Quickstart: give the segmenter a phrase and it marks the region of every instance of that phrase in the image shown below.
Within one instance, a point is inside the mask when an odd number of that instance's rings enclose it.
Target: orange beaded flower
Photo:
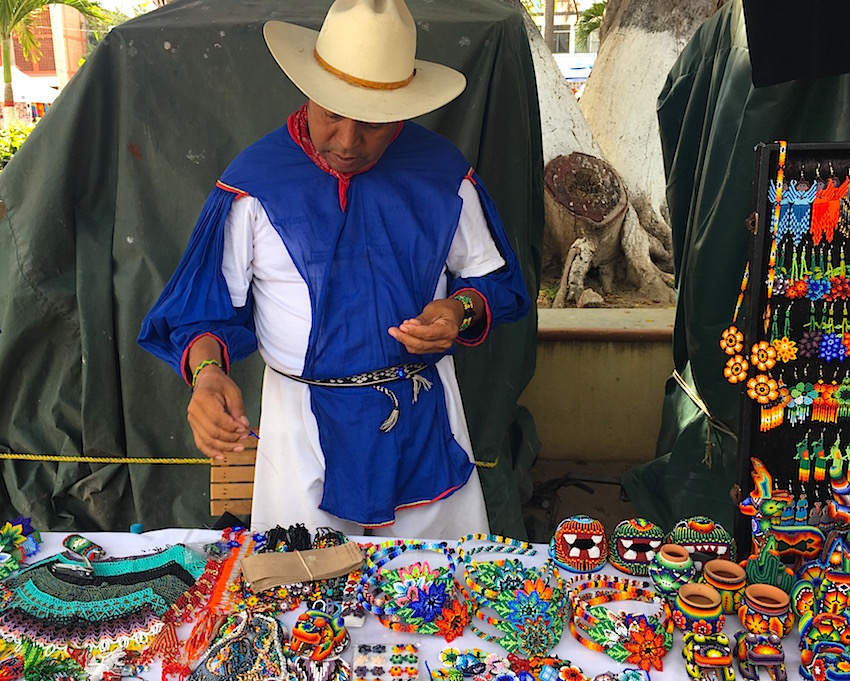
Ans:
[[[760,404],[767,404],[776,400],[779,396],[778,385],[776,381],[765,374],[760,374],[755,377],[747,381],[748,394],[750,398],[756,401]]]
[[[787,336],[774,340],[772,344],[780,361],[786,363],[797,359],[797,347],[796,342],[790,339]]]
[[[631,639],[622,645],[630,654],[626,659],[626,663],[637,664],[640,668],[648,671],[651,666],[662,672],[662,659],[667,651],[664,636],[648,626],[633,627],[629,633]]]
[[[730,384],[734,384],[746,380],[749,367],[748,363],[744,357],[740,355],[736,355],[727,361],[724,371],[724,375]]]
[[[736,326],[732,325],[724,330],[721,338],[720,345],[726,354],[733,355],[740,353],[743,348],[743,334],[738,330]]]
[[[751,355],[751,363],[761,371],[765,371],[775,366],[777,353],[775,348],[771,344],[766,341],[760,341],[752,346]]]

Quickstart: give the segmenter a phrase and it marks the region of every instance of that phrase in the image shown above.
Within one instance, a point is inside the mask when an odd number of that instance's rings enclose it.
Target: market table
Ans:
[[[505,656],[506,652],[496,644],[483,640],[467,629],[462,636],[449,643],[440,637],[397,632],[384,627],[375,616],[367,615],[362,627],[348,627],[352,642],[342,657],[351,664],[357,646],[361,644],[378,644],[415,643],[419,649],[420,676],[426,674],[425,662],[433,670],[441,666],[440,653],[446,646],[465,650],[475,648]],[[219,530],[170,528],[137,534],[112,532],[81,532],[84,536],[104,548],[109,558],[154,553],[178,543],[200,550],[202,546],[218,540],[222,534]],[[578,666],[590,678],[608,671],[618,671],[635,665],[619,664],[602,653],[592,651],[577,642],[565,627],[563,636],[551,653]],[[675,628],[673,647],[663,659],[663,671],[650,670],[652,681],[683,680],[688,678],[682,655],[683,642],[681,632]],[[783,640],[788,678],[799,678],[799,636],[795,627],[791,634]],[[49,532],[42,534],[42,543],[39,553],[30,560],[39,560],[64,550],[61,542],[68,533]],[[523,564],[540,566],[548,555],[548,546],[534,545],[538,553],[533,556],[523,556]],[[434,564],[441,558],[432,552],[412,552],[407,552],[404,565],[419,560],[427,560]],[[724,631],[734,643],[734,633],[742,629],[735,615],[728,616]],[[651,605],[628,601],[619,607],[635,612],[651,612]],[[158,661],[142,674],[145,681],[158,681],[161,677]],[[280,619],[290,631],[300,610],[285,613]],[[355,542],[377,542],[383,539],[375,537],[349,537]],[[623,575],[608,564],[600,573],[610,575]],[[736,663],[736,676],[740,678]]]

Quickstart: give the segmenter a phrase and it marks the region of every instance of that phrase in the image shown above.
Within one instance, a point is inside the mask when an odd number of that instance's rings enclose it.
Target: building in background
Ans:
[[[523,3],[537,26],[544,35],[547,5],[552,2],[551,10],[553,14],[552,51],[554,59],[574,92],[579,92],[590,73],[595,59],[599,41],[598,31],[593,32],[588,38],[586,47],[577,46],[575,29],[579,14],[594,4],[594,0],[523,0]]]
[[[20,42],[13,36],[13,66],[28,79],[12,81],[19,121],[38,119],[52,101],[48,96],[51,89],[57,93],[77,71],[88,48],[88,27],[82,14],[67,5],[50,5],[36,14],[33,31],[40,45],[40,57],[36,60],[32,55],[25,59]],[[26,82],[32,83],[33,87],[26,88]],[[39,96],[38,92],[45,93]]]

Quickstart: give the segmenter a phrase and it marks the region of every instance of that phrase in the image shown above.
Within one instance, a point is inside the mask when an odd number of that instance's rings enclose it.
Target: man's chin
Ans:
[[[345,173],[352,173],[357,172],[367,167],[367,162],[363,159],[359,157],[341,157],[333,153],[330,153],[324,157],[329,166],[338,172]]]

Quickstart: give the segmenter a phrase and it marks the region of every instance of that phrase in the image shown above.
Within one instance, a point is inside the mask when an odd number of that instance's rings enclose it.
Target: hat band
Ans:
[[[410,83],[416,74],[415,68],[410,76],[404,80],[393,82],[386,82],[372,81],[356,77],[337,69],[322,59],[318,53],[314,48],[314,57],[320,66],[325,70],[348,83],[372,89],[381,90],[394,90],[405,86]]]

